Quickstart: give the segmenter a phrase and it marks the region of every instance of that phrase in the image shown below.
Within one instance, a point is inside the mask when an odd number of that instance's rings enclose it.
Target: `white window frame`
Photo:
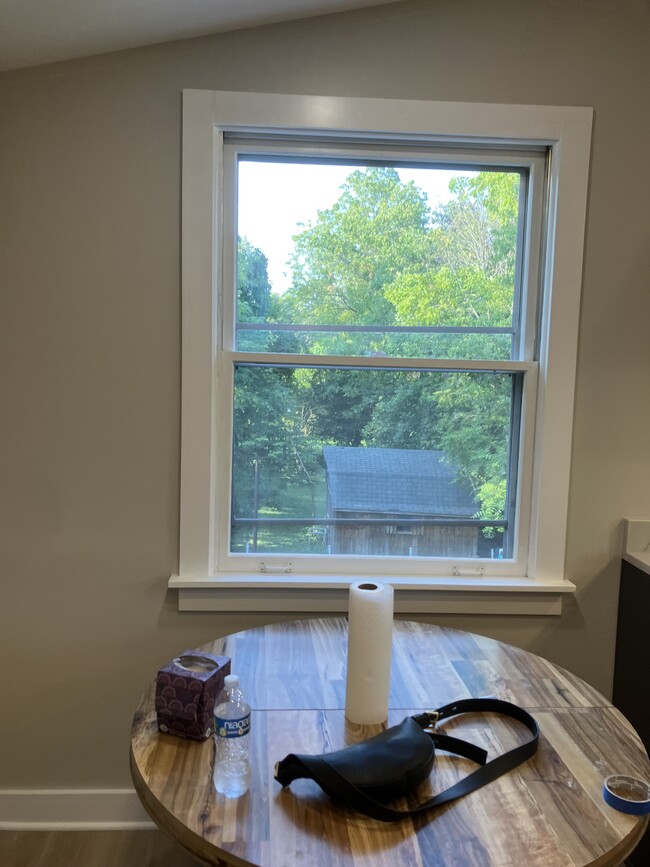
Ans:
[[[575,374],[592,117],[591,108],[499,105],[200,91],[183,92],[182,291],[182,391],[180,541],[179,571],[168,584],[178,589],[180,610],[236,610],[327,611],[346,610],[349,583],[369,573],[391,582],[397,591],[395,609],[403,613],[423,611],[470,613],[560,613],[562,596],[576,590],[564,573]],[[309,563],[309,574],[296,571],[302,558],[257,555],[256,572],[235,570],[227,557],[228,571],[217,572],[214,540],[218,476],[228,472],[229,450],[215,447],[232,414],[220,396],[218,356],[222,310],[218,282],[222,278],[224,134],[263,131],[344,136],[362,132],[368,137],[474,144],[485,141],[526,148],[542,146],[549,150],[541,292],[544,299],[535,371],[527,364],[523,399],[534,403],[534,447],[525,495],[531,502],[526,565],[502,561],[475,561],[437,569],[421,562],[413,574],[377,574],[377,564],[348,558],[343,574],[329,574],[325,566]],[[525,362],[511,362],[509,369],[524,369]]]

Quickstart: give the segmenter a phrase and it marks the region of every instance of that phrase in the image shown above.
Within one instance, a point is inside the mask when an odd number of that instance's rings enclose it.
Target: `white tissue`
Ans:
[[[393,614],[393,589],[392,585],[371,581],[362,581],[351,585],[349,596],[349,612],[345,716],[348,720],[357,724],[368,725],[382,723],[387,720],[390,684]]]

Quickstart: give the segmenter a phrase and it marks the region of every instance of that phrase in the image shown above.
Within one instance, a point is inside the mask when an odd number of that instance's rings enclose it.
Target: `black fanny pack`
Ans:
[[[367,740],[341,750],[317,756],[290,754],[276,765],[274,779],[284,787],[299,778],[311,778],[331,797],[356,810],[378,820],[389,822],[415,815],[463,796],[483,786],[531,758],[537,750],[539,731],[537,723],[528,712],[511,703],[493,698],[470,698],[446,705],[435,710],[405,718],[402,722]],[[433,729],[438,721],[463,713],[478,711],[496,713],[510,717],[522,723],[532,735],[525,743],[487,762],[487,752],[479,747]],[[481,766],[459,782],[411,810],[398,810],[386,806],[386,802],[407,794],[429,777],[433,764],[436,747],[474,761]]]

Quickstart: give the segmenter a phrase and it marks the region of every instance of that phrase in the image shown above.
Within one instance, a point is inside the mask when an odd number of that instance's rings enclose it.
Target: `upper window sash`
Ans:
[[[542,225],[546,189],[548,148],[538,144],[527,149],[490,146],[477,147],[461,146],[451,149],[432,142],[426,148],[421,140],[417,145],[385,141],[361,141],[351,137],[343,142],[323,140],[316,136],[306,139],[298,134],[277,136],[260,134],[248,137],[225,132],[218,145],[222,155],[222,188],[218,208],[221,224],[220,278],[218,284],[223,314],[218,325],[218,347],[232,351],[236,349],[236,279],[238,207],[237,177],[239,160],[248,158],[293,161],[348,163],[356,161],[362,166],[373,165],[478,171],[490,169],[520,171],[519,213],[512,327],[513,338],[511,356],[513,360],[534,360],[537,342],[540,273],[539,268]],[[440,327],[440,331],[451,333],[456,329]],[[381,143],[381,157],[377,149]]]

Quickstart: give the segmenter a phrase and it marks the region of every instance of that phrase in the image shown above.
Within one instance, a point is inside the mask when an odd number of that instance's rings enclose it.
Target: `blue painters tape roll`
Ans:
[[[650,814],[650,785],[644,781],[626,775],[615,775],[607,778],[604,783],[603,792],[603,798],[608,805],[623,813],[634,815],[643,815]]]

